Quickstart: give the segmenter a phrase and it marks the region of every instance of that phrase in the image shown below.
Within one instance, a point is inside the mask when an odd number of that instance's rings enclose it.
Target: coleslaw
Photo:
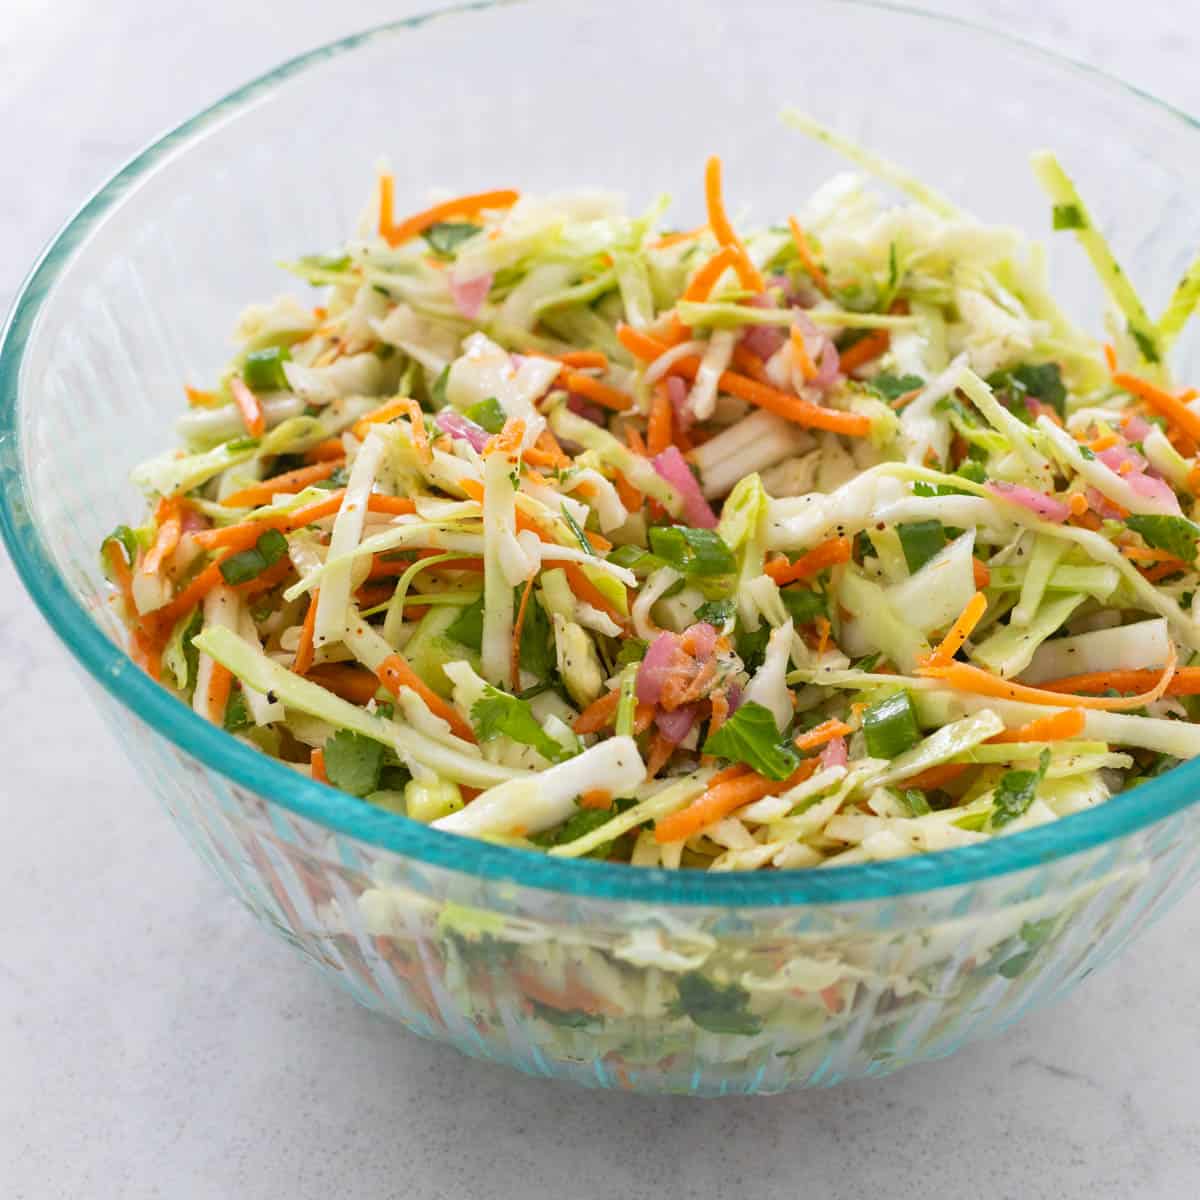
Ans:
[[[664,230],[665,199],[632,216],[606,193],[539,197],[498,190],[451,198],[397,220],[392,175],[381,173],[359,235],[334,254],[305,256],[287,267],[323,294],[315,307],[286,296],[241,315],[236,356],[211,389],[188,388],[178,448],[137,466],[132,477],[151,505],[142,525],[118,527],[100,549],[139,664],[199,713],[301,773],[435,828],[566,857],[720,871],[837,866],[966,846],[1081,812],[1200,752],[1200,626],[1196,618],[1200,402],[1173,387],[1165,359],[1197,301],[1192,268],[1160,320],[1151,319],[1062,166],[1048,153],[1033,158],[1057,229],[1076,236],[1112,303],[1106,343],[1081,332],[1052,298],[1042,248],[1009,229],[984,225],[899,169],[794,112],[790,123],[844,152],[863,173],[836,175],[778,225],[738,231],[726,215],[720,159],[704,168],[705,223],[690,230]],[[890,204],[875,180],[905,196]]]

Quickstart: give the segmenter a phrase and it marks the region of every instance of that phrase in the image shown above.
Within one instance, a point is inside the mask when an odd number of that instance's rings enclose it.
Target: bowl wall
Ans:
[[[85,667],[116,732],[196,850],[255,915],[368,1006],[468,1052],[581,1083],[708,1095],[826,1084],[944,1055],[1060,994],[1119,948],[1186,887],[1198,872],[1194,773],[1190,770],[1042,832],[1005,839],[990,864],[964,850],[929,860],[795,878],[679,882],[581,865],[568,886],[538,858],[406,831],[402,821],[307,782],[237,746],[148,683],[96,630],[119,643],[121,631],[96,562],[100,537],[139,510],[128,468],[170,444],[183,381],[203,385],[227,359],[233,319],[247,302],[294,290],[275,262],[335,245],[355,225],[380,155],[396,170],[399,209],[423,206],[433,185],[457,192],[511,184],[533,192],[616,184],[637,208],[665,190],[680,198],[672,217],[685,226],[698,218],[704,157],[722,153],[730,207],[754,220],[778,220],[843,163],[778,123],[778,110],[792,103],[903,164],[982,217],[1043,232],[1048,208],[1028,169],[1028,151],[1045,143],[1059,151],[1155,310],[1166,298],[1200,240],[1200,136],[1187,120],[1098,75],[968,28],[891,9],[826,1],[653,6],[615,0],[602,6],[570,3],[484,7],[368,35],[283,67],[162,140],[103,189],[60,237],[19,301],[0,365],[0,517],[19,569],[44,612]],[[1099,292],[1071,240],[1058,239],[1048,256],[1057,291],[1080,321],[1098,327]],[[1200,339],[1189,333],[1178,350],[1181,371],[1200,365]]]

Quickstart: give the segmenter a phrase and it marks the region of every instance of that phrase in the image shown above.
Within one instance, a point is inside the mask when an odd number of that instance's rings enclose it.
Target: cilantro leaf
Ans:
[[[758,773],[772,780],[784,780],[795,771],[800,758],[788,743],[781,741],[774,717],[766,707],[753,701],[743,703],[718,731],[709,735],[703,747],[704,753],[715,755],[730,761],[745,763]]]
[[[1044,775],[1049,764],[1050,754],[1048,749],[1043,751],[1036,771],[1021,770],[1007,772],[1001,779],[994,794],[991,823],[994,828],[1002,827],[1025,813],[1035,799],[1037,787]]]
[[[926,381],[921,377],[914,374],[895,375],[889,372],[881,372],[873,377],[869,382],[869,387],[883,399],[890,402],[906,394],[924,386]]]
[[[468,240],[481,231],[481,226],[467,222],[446,221],[437,223],[429,227],[422,235],[432,251],[441,257],[452,257],[460,244]]]
[[[327,740],[324,747],[325,769],[329,782],[334,786],[352,795],[363,797],[377,789],[383,765],[384,749],[382,744],[355,732],[340,729]]]
[[[462,608],[454,621],[446,628],[445,633],[447,637],[470,649],[480,652],[482,644],[483,616],[483,599],[482,594],[475,602]],[[528,620],[533,607],[532,603],[525,616]]]
[[[945,528],[940,521],[935,519],[901,524],[896,527],[909,572],[914,573],[944,548],[947,539]]]
[[[550,622],[535,593],[530,599],[522,628],[519,655],[520,668],[544,680],[548,679],[554,671],[556,660],[554,640]],[[482,608],[479,616],[482,624]]]
[[[1059,364],[1054,362],[1038,364],[1023,364],[1010,372],[1011,381],[1021,387],[1029,395],[1053,407],[1060,416],[1064,414],[1067,395],[1066,389],[1063,383]]]
[[[753,673],[763,661],[770,630],[764,623],[755,631],[740,628],[735,635],[735,647],[747,673]]]
[[[715,531],[675,525],[664,527],[654,527],[649,530],[650,547],[655,556],[686,576],[718,576],[735,573],[736,564],[731,550]]]
[[[734,600],[722,600],[720,601],[707,601],[698,606],[694,614],[696,622],[707,622],[718,628],[722,627],[734,613],[735,605]]]
[[[823,594],[805,587],[784,588],[780,593],[785,606],[796,625],[810,624],[819,617],[828,615],[827,597]]]
[[[680,976],[677,985],[678,989],[677,1012],[687,1016],[699,1027],[714,1033],[753,1036],[762,1030],[762,1019],[749,1010],[750,993],[736,982],[725,985],[714,982],[698,971],[692,971]]]
[[[630,664],[639,662],[644,658],[649,644],[645,640],[634,637],[623,639],[615,661],[615,668],[619,669]]]
[[[534,835],[530,840],[539,846],[549,847],[568,844],[592,832],[612,819],[617,814],[615,809],[581,809],[576,811],[556,830]],[[608,858],[615,839],[600,844],[584,856],[603,860]]]
[[[1195,562],[1197,555],[1197,540],[1200,536],[1200,526],[1181,516],[1153,514],[1137,514],[1126,518],[1126,526],[1143,538],[1148,547],[1164,550],[1189,563]]]
[[[490,434],[498,434],[502,430],[506,420],[505,412],[495,397],[489,397],[469,407],[464,414],[467,418],[481,427]]]
[[[491,685],[486,685],[483,694],[472,706],[470,714],[471,722],[480,741],[485,742],[504,736],[533,748],[550,762],[557,763],[571,757],[571,752],[545,732],[535,718],[528,702],[500,690]]]
[[[249,727],[252,723],[252,719],[247,707],[242,689],[238,687],[231,696],[227,704],[223,720],[223,729],[228,732],[236,732]],[[193,654],[198,653],[193,650]]]

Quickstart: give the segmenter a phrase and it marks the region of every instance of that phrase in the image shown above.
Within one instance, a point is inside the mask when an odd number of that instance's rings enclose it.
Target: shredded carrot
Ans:
[[[609,365],[607,356],[604,352],[596,350],[576,350],[556,355],[548,356],[567,366],[579,369],[596,369],[607,370]]]
[[[647,452],[652,458],[666,450],[672,443],[673,412],[668,388],[665,380],[661,380],[655,385],[647,430]]]
[[[794,739],[794,744],[797,749],[806,752],[816,749],[837,738],[847,736],[853,732],[853,727],[845,722],[837,719],[830,719],[801,734]]]
[[[1115,349],[1110,343],[1105,343],[1103,349],[1105,360],[1110,374],[1115,374],[1118,369],[1118,361]]]
[[[990,568],[977,557],[973,557],[972,561],[974,584],[979,592],[989,587],[991,576]]]
[[[728,269],[734,268],[739,258],[738,251],[733,246],[725,245],[696,271],[683,293],[682,300],[692,302],[702,302],[708,299],[715,286]]]
[[[889,406],[895,411],[901,411],[921,394],[923,388],[919,387],[902,394],[889,402]],[[956,438],[960,436],[956,434]]]
[[[711,714],[708,732],[709,736],[719,731],[729,716],[729,704],[727,696],[723,690],[715,690],[709,697],[711,708]]]
[[[402,575],[413,564],[409,561],[375,557],[367,578],[373,580],[396,578]],[[475,573],[482,573],[484,569],[483,559],[479,557],[466,557],[459,559],[454,559],[439,563],[436,568],[436,572],[453,571],[461,571]],[[431,554],[442,554],[441,550],[433,550]]]
[[[278,475],[272,478],[246,487],[228,495],[220,503],[230,507],[253,507],[269,504],[276,495],[297,493],[314,484],[330,477],[346,462],[344,452],[337,458],[327,460]]]
[[[207,593],[224,582],[220,569],[220,564],[229,552],[227,552],[200,571],[195,577],[164,606],[157,610],[153,615],[160,628],[169,629],[199,603]]]
[[[591,703],[582,711],[572,724],[573,731],[579,735],[599,732],[614,721],[620,698],[620,689],[614,689]]]
[[[1085,719],[1082,709],[1069,708],[1045,717],[1035,719],[1016,728],[1007,730],[988,739],[990,743],[1011,743],[1068,740],[1078,737],[1084,731]],[[1153,672],[1144,673],[1153,676]]]
[[[742,374],[757,382],[770,385],[770,381],[762,358],[743,344],[739,343],[734,347],[731,360],[734,367]]]
[[[314,589],[311,595],[309,605],[301,629],[301,633],[292,667],[293,672],[301,676],[306,675],[313,665],[315,623],[318,605],[319,589]]]
[[[386,240],[390,240],[394,225],[394,176],[389,172],[381,172],[379,178],[379,210],[378,231],[380,236]]]
[[[1072,492],[1067,499],[1068,506],[1071,512],[1075,516],[1081,516],[1088,511],[1088,502],[1085,496],[1081,493],[1077,492]]]
[[[530,575],[525,584],[513,626],[510,655],[510,682],[514,692],[520,690],[520,656],[522,629],[536,577],[536,571]]]
[[[616,472],[614,476],[614,484],[621,502],[628,512],[633,513],[640,512],[643,504],[643,498],[641,492],[632,485],[624,474]]]
[[[294,573],[294,568],[289,558],[285,556],[256,576],[246,581],[232,586],[234,590],[244,598],[262,594],[273,589]]]
[[[944,763],[931,767],[920,773],[902,781],[900,786],[924,791],[937,789],[959,777],[967,770],[970,764]]]
[[[220,396],[214,392],[195,388],[185,385],[185,391],[189,404],[194,407],[214,407],[221,403]]]
[[[952,625],[940,645],[936,647],[929,657],[927,665],[931,666],[949,664],[982,618],[987,609],[987,599],[981,591],[977,591]]]
[[[475,216],[484,211],[511,208],[520,195],[517,191],[505,189],[465,195],[443,202],[411,216],[397,224],[393,224],[389,216],[386,229],[381,227],[381,234],[391,247],[396,247],[420,234],[432,226],[450,218]]]
[[[211,722],[223,723],[226,710],[232,690],[233,673],[223,664],[213,661],[205,698],[205,712]]]
[[[314,463],[335,460],[344,460],[346,453],[345,447],[340,436],[335,436],[319,443],[304,453],[304,459],[306,463]]]
[[[1148,569],[1141,569],[1142,576],[1149,582],[1156,583],[1188,569],[1188,565],[1180,560],[1175,563],[1162,563]]]
[[[1139,377],[1126,373],[1116,372],[1111,376],[1114,384],[1147,403],[1162,415],[1173,426],[1180,430],[1194,441],[1200,441],[1200,414],[1191,409],[1188,404],[1169,392]]]
[[[592,377],[573,370],[564,370],[559,377],[560,382],[573,394],[581,396],[614,411],[626,411],[633,406],[633,397]]]
[[[1190,491],[1195,495],[1200,493],[1200,463],[1196,463],[1190,468],[1187,478],[1187,484]]]
[[[175,550],[179,543],[182,530],[182,513],[180,501],[172,498],[164,498],[159,504],[156,513],[158,527],[154,543],[139,566],[139,571],[145,575],[156,575],[162,567],[163,563]]]
[[[320,748],[313,748],[310,755],[310,765],[311,779],[328,785],[329,781],[326,769],[324,750]]]
[[[722,195],[722,168],[721,159],[714,155],[707,160],[705,172],[705,194],[709,226],[720,245],[733,248],[736,252],[740,261],[738,272],[744,286],[755,294],[765,290],[765,280],[750,259],[745,247],[735,231],[727,216]]]
[[[690,230],[672,232],[662,236],[649,247],[652,249],[665,249],[699,237],[709,230],[706,224]]]
[[[569,585],[576,597],[607,615],[617,624],[623,627],[626,625],[626,619],[606,596],[587,576],[583,567],[573,562],[563,562],[562,566]]]
[[[826,274],[816,261],[805,233],[794,216],[789,216],[788,222],[797,252],[802,264],[819,291],[827,297],[832,296],[832,290]]]
[[[1119,444],[1121,440],[1114,432],[1110,431],[1097,437],[1088,443],[1088,448],[1096,453],[1100,453]]]
[[[364,707],[378,692],[380,684],[378,677],[367,668],[348,663],[325,663],[314,665],[306,675],[309,679],[351,703]]]
[[[764,571],[779,587],[813,577],[829,567],[850,561],[852,550],[852,541],[846,537],[834,537],[820,544],[792,562],[783,557],[773,559],[765,565]]]
[[[660,731],[656,731],[651,746],[646,765],[646,780],[655,778],[669,760],[675,749],[675,744],[669,741]]]
[[[486,444],[483,452],[485,457],[495,453],[500,453],[510,457],[520,457],[521,447],[525,431],[525,423],[521,418],[510,417],[506,421],[500,433],[492,436]]]
[[[1185,570],[1188,564],[1166,550],[1145,546],[1127,544],[1120,547],[1123,556],[1136,561],[1159,563],[1170,563]]]
[[[816,650],[818,657],[823,656],[828,648],[830,643],[831,635],[831,624],[828,618],[823,615],[816,618],[816,623],[818,634],[818,643]]]
[[[890,336],[887,330],[873,330],[840,354],[840,368],[845,374],[853,371],[880,357],[890,346]]]
[[[376,674],[382,684],[394,695],[398,696],[401,689],[407,687],[416,693],[434,715],[446,721],[455,735],[473,743],[477,740],[474,731],[453,706],[439,696],[418,676],[400,653],[396,652],[386,658],[376,669]]]
[[[767,796],[781,794],[813,775],[820,761],[814,757],[803,761],[793,774],[783,781],[770,780],[743,768],[737,775],[720,778],[721,773],[713,778],[704,792],[685,808],[658,821],[655,830],[655,840],[661,844],[686,840],[709,825],[748,804]]]
[[[605,789],[597,788],[582,793],[578,799],[579,807],[584,809],[607,810],[611,808],[613,803],[613,797],[611,792]]]
[[[627,425],[625,433],[626,441],[630,450],[641,457],[647,457],[647,447],[638,430],[631,425]]]
[[[265,430],[265,416],[257,396],[240,377],[235,375],[230,380],[229,385],[231,393],[239,410],[248,433],[253,437],[261,437]]]
[[[353,427],[353,434],[361,440],[365,438],[372,425],[390,422],[400,416],[408,416],[412,425],[414,445],[422,462],[428,463],[432,458],[422,412],[416,402],[408,397],[396,397],[361,417]]]
[[[854,436],[866,436],[870,432],[871,422],[865,415],[845,412],[814,404],[732,371],[724,371],[718,380],[720,390],[803,426]],[[630,352],[643,361],[651,361],[669,349],[661,341],[621,323],[617,329],[618,338]],[[700,356],[687,355],[673,363],[669,373],[680,375],[690,380],[694,379],[700,368]]]
[[[1043,690],[1057,694],[1061,704],[1063,693],[1101,693],[1109,691],[1131,692],[1151,686],[1161,677],[1161,672],[1145,669],[1126,669],[1082,674],[1064,678],[1041,685]],[[1170,696],[1186,696],[1200,694],[1200,667],[1184,667],[1176,670],[1163,694]]]
[[[810,355],[802,332],[799,327],[794,325],[790,331],[790,344],[793,356],[805,381],[811,381],[817,375],[817,368]]]
[[[162,642],[142,627],[134,625],[131,632],[130,656],[137,665],[156,682],[160,682],[162,675]]]
[[[1056,690],[1066,684],[1076,687],[1086,686],[1106,692],[1115,683],[1129,683],[1135,676],[1138,683],[1144,681],[1141,673],[1110,672],[1089,676],[1079,676],[1037,688],[998,678],[979,668],[955,662],[946,665],[930,663],[918,668],[918,674],[939,679],[955,690],[1034,704],[1059,706],[1068,705],[1111,711],[1128,711],[1154,702],[1167,692],[1176,671],[1176,654],[1171,648],[1167,665],[1160,674],[1148,673],[1158,681],[1148,690],[1135,695],[1117,697],[1078,695]],[[1190,686],[1189,680],[1179,686]]]

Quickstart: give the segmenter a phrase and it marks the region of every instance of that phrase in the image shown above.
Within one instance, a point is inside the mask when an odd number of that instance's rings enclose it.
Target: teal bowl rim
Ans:
[[[25,348],[45,299],[76,248],[131,187],[186,142],[295,75],[362,46],[412,31],[430,22],[535,0],[480,0],[376,26],[296,56],[237,89],[162,135],[130,160],[86,200],[51,241],[26,277],[0,335],[0,530],[21,580],[51,627],[96,682],[146,724],[206,766],[292,812],[354,839],[434,866],[478,877],[587,898],[646,903],[746,907],[843,903],[886,898],[973,883],[1046,864],[1125,836],[1174,814],[1200,797],[1200,762],[1189,763],[1089,811],[984,844],[876,864],[820,869],[722,875],[642,869],[587,860],[556,860],[536,852],[490,844],[437,831],[300,776],[207,722],[141,672],[92,619],[41,544],[30,517],[19,461],[18,395]],[[1010,35],[887,0],[837,0],[850,7],[881,10],[988,38],[1119,91],[1196,130],[1200,125],[1186,113],[1110,75]]]

